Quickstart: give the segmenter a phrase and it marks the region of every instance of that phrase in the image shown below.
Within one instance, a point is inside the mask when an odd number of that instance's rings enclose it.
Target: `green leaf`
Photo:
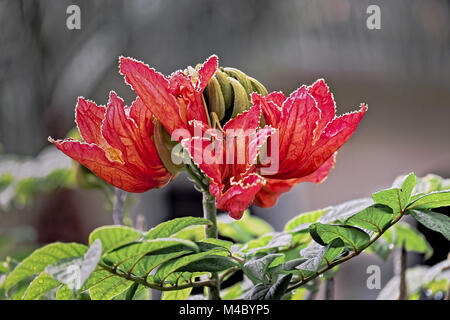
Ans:
[[[369,198],[360,198],[362,199],[357,199],[345,202],[341,204],[334,206],[330,208],[319,218],[318,222],[326,224],[331,223],[342,220],[344,220],[350,217],[368,207],[373,204],[373,200]]]
[[[231,247],[233,244],[232,242],[218,239],[210,238],[206,238],[196,243],[199,245],[209,245],[209,249],[220,247],[225,249],[229,251]]]
[[[260,282],[267,283],[268,279],[266,277],[266,272],[270,266],[274,267],[277,265],[272,265],[273,261],[278,261],[278,264],[282,263],[284,255],[282,254],[269,254],[259,258],[254,258],[248,261],[244,264],[242,269],[247,276],[252,282],[256,284]]]
[[[189,296],[191,294],[192,288],[185,288],[187,289],[168,291],[163,291],[162,295],[161,300],[186,300]]]
[[[202,260],[210,258],[217,258],[221,256],[227,256],[228,254],[227,252],[221,249],[214,249],[212,250],[198,253],[185,256],[166,262],[159,267],[155,274],[152,278],[155,283],[159,283],[163,284],[165,279],[172,273],[190,264],[195,262],[199,262]]]
[[[89,236],[89,244],[91,245],[96,239],[100,239],[104,253],[110,251],[123,245],[130,242],[142,237],[142,234],[136,230],[132,228],[124,226],[104,226],[93,230]]]
[[[70,289],[69,289],[67,285],[62,285],[58,290],[56,293],[56,300],[72,300],[74,297],[73,291]]]
[[[96,239],[82,258],[76,258],[64,259],[50,265],[45,268],[45,272],[60,282],[76,290],[80,289],[86,280],[90,277],[91,273],[95,270],[99,261],[102,252],[101,241]]]
[[[433,254],[433,250],[426,240],[424,236],[418,231],[406,223],[398,222],[391,228],[386,231],[383,236],[388,242],[393,243],[396,247],[400,247],[404,244],[407,251],[417,252],[425,254],[425,259],[428,259]]]
[[[400,187],[394,187],[390,189],[383,190],[373,194],[372,197],[375,202],[379,204],[385,205],[391,208],[395,214],[404,211],[409,202],[411,198],[412,192],[415,185],[416,180],[416,176],[412,173],[406,176]]]
[[[103,257],[103,261],[107,262],[111,266],[115,267],[119,266],[121,270],[128,272],[135,266],[147,255],[154,253],[162,252],[165,249],[170,249],[171,252],[178,251],[185,253],[190,252],[199,252],[199,247],[194,242],[187,240],[172,238],[161,238],[154,240],[147,240],[140,242],[135,242],[128,244],[109,253]]]
[[[387,259],[394,248],[394,244],[389,243],[383,236],[379,238],[373,243],[365,250],[365,253],[370,253],[378,255],[381,259],[386,260],[388,260]]]
[[[373,205],[369,207],[349,218],[346,222],[347,224],[356,225],[363,228],[377,232],[381,232],[393,219],[395,215],[394,215],[389,207],[378,205]]]
[[[450,218],[443,214],[431,211],[411,210],[411,215],[419,222],[429,229],[436,231],[442,234],[446,239],[450,241]]]
[[[280,232],[282,233],[277,233],[271,237],[269,241],[266,241],[270,238],[264,236],[257,239],[253,240],[246,245],[242,250],[247,252],[249,254],[261,253],[269,251],[273,249],[277,248],[281,249],[291,245],[292,239],[292,234],[285,232]]]
[[[231,218],[227,215],[218,215],[218,230],[220,235],[231,239],[235,241],[240,243],[244,243],[249,241],[256,237],[258,237],[270,232],[273,232],[273,229],[268,223],[261,219],[250,215],[247,209],[243,216],[240,220],[236,220]]]
[[[60,282],[56,280],[46,273],[42,272],[41,274],[32,281],[25,292],[23,299],[26,300],[39,300],[46,292],[51,290],[59,286]]]
[[[313,241],[307,248],[301,250],[300,255],[308,260],[297,266],[297,269],[307,271],[311,271],[316,272],[323,264],[323,260],[327,264],[331,263],[343,252],[345,247],[344,242],[340,238],[336,238],[331,241],[327,246],[323,246]]]
[[[345,248],[345,245],[341,238],[336,238],[327,245],[324,256],[324,259],[327,264],[331,264],[336,258],[338,258]]]
[[[184,251],[175,251],[171,248],[167,248],[166,250],[161,250],[159,254],[153,254],[147,255],[140,259],[136,265],[133,270],[133,274],[137,276],[144,277],[151,272],[156,268],[161,265],[167,262],[183,256],[186,256],[192,253],[192,251],[182,250]],[[131,268],[127,267],[124,267],[125,270]]]
[[[181,218],[178,218],[168,221],[162,223],[158,225],[149,231],[144,237],[146,239],[151,239],[164,238],[169,237],[187,227],[195,225],[209,225],[212,223],[208,220],[203,218],[193,217],[185,217]]]
[[[443,184],[445,180],[441,177],[437,175],[431,174],[429,174],[421,178],[418,178],[414,191],[415,194],[426,193],[430,193],[430,192],[443,190],[446,188]]]
[[[313,240],[310,245],[299,252],[301,256],[307,260],[298,266],[297,265],[297,269],[306,271],[310,271],[314,272],[318,270],[323,260],[324,255],[326,251],[326,246],[323,246]]]
[[[89,289],[89,293],[92,300],[110,300],[115,297],[122,293],[130,287],[134,282],[115,276],[109,276],[111,277],[106,277],[102,280],[93,286]]]
[[[340,238],[345,243],[348,248],[354,251],[358,251],[366,247],[370,240],[369,235],[360,229],[351,226],[331,225],[327,225],[319,223],[314,223],[316,224],[311,225],[309,229],[311,235],[315,241],[322,245],[326,245],[330,243],[333,239]]]
[[[125,300],[133,300],[134,295],[135,295],[137,290],[139,286],[139,283],[135,282],[130,287],[126,292]]]
[[[219,272],[237,266],[238,264],[229,258],[220,256],[215,256],[210,258],[205,258],[201,260],[193,262],[185,266],[178,269],[178,271],[189,272]]]
[[[57,242],[45,246],[35,251],[14,269],[5,280],[5,290],[8,291],[16,284],[22,280],[32,275],[42,272],[48,265],[53,264],[61,260],[66,259],[81,257],[86,253],[87,247],[81,244],[73,243],[63,243]]]
[[[289,285],[290,281],[292,277],[292,274],[287,274],[279,277],[279,278],[274,284],[270,285],[261,284],[257,284],[245,297],[246,300],[280,300],[285,293]]]
[[[327,212],[330,208],[324,208],[326,209],[322,209],[309,212],[303,213],[293,218],[287,222],[284,228],[285,231],[296,232],[301,230],[308,229],[308,228],[311,223],[317,222],[317,221],[323,214]]]
[[[234,300],[239,298],[244,293],[242,281],[237,283],[227,288],[222,290],[220,295],[222,300]]]
[[[412,209],[432,209],[440,207],[450,206],[450,190],[446,191],[439,191],[430,193],[422,196],[413,201],[408,205],[407,209],[411,210]]]

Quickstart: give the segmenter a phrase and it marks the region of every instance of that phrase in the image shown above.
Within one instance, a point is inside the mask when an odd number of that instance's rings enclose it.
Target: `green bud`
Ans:
[[[252,86],[253,91],[258,93],[263,96],[266,96],[268,93],[267,89],[258,81],[255,79],[251,77],[247,77],[250,82]]]
[[[221,88],[224,99],[225,105],[225,109],[229,109],[233,104],[233,89],[229,81],[228,80],[228,75],[225,73],[219,70],[217,70],[215,74],[215,77],[219,83]]]
[[[230,76],[239,81],[239,82],[244,88],[248,95],[252,92],[253,92],[251,83],[246,74],[239,70],[238,69],[226,67],[227,68],[223,68],[223,71]]]
[[[243,85],[237,80],[233,78],[229,77],[228,79],[233,87],[234,97],[233,112],[231,116],[233,118],[237,116],[239,114],[250,108],[250,102],[249,104],[248,94]]]
[[[225,115],[225,104],[223,95],[221,89],[221,87],[218,81],[215,77],[212,77],[209,82],[206,88],[207,104],[209,108],[209,112],[212,113],[214,112],[217,116],[219,120],[223,119]]]

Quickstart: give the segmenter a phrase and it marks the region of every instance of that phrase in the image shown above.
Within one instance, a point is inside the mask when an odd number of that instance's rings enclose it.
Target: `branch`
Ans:
[[[193,287],[212,287],[216,285],[216,282],[212,280],[208,280],[195,282],[191,282],[186,284],[180,285],[176,285],[168,287],[161,286],[154,284],[148,282],[144,279],[131,274],[119,272],[115,268],[102,264],[98,265],[105,270],[115,275],[120,277],[140,284],[149,288],[161,291],[171,291],[180,290]]]
[[[293,290],[318,277],[320,275],[331,269],[336,266],[341,264],[357,256],[371,245],[383,235],[385,231],[391,227],[399,221],[403,217],[404,213],[402,210],[381,232],[379,232],[375,235],[365,247],[357,251],[355,251],[348,255],[329,264],[323,268],[312,275],[308,277],[301,279],[300,281],[288,288],[286,292],[292,291]]]

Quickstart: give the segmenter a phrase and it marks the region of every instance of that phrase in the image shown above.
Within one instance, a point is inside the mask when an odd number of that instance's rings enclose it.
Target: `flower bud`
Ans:
[[[175,164],[172,160],[172,151],[174,147],[178,144],[176,141],[172,141],[170,135],[162,125],[159,121],[155,121],[153,136],[153,141],[158,152],[160,158],[165,167],[170,173],[174,175],[181,171],[184,167],[184,163],[181,161],[176,161],[181,164]]]
[[[222,126],[232,118],[245,111],[250,109],[251,105],[251,100],[250,93],[256,92],[263,96],[268,94],[267,90],[260,82],[237,69],[228,67],[222,68],[222,67],[217,70],[215,74],[210,80],[203,94],[205,104],[208,112],[209,119],[216,118],[221,122]]]

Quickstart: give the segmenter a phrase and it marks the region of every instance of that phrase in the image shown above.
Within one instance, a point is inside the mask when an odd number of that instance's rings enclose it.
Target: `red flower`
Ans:
[[[120,57],[120,71],[125,77],[126,82],[131,85],[133,89],[142,100],[145,105],[163,125],[170,134],[177,129],[192,129],[189,123],[192,120],[197,120],[208,124],[208,118],[206,108],[203,102],[202,93],[209,81],[216,71],[218,66],[218,61],[217,56],[211,56],[197,71],[191,67],[184,71],[177,71],[167,78],[150,67],[143,63],[130,58]]]
[[[360,111],[336,117],[334,99],[323,79],[317,81],[310,87],[303,86],[291,94],[289,98],[278,92],[272,92],[264,98],[254,92],[252,96],[253,103],[260,106],[266,123],[279,130],[279,169],[272,175],[268,174],[262,175],[268,180],[266,184],[256,197],[256,204],[263,207],[269,207],[274,205],[281,194],[288,191],[296,184],[307,181],[318,183],[322,182],[334,166],[336,152],[353,134],[367,109],[366,105],[361,105]]]
[[[84,142],[71,139],[59,140],[48,139],[59,149],[73,159],[79,162],[105,181],[119,188],[129,192],[143,192],[150,189],[164,186],[171,180],[172,176],[166,169],[160,159],[152,139],[154,127],[151,111],[145,107],[140,98],[135,99],[131,107],[124,107],[123,102],[115,93],[111,91],[108,107],[98,106],[92,102],[79,97],[76,109],[76,123]]]
[[[216,199],[217,208],[227,212],[235,219],[241,219],[244,210],[248,208],[256,195],[264,184],[265,180],[255,172],[255,163],[260,148],[273,131],[269,126],[259,128],[261,113],[260,107],[256,105],[249,110],[228,121],[220,132],[212,131],[209,126],[197,121],[193,121],[193,125],[199,127],[202,134],[211,135],[210,139],[198,136],[184,139],[180,142],[189,153],[194,162],[206,176],[210,177],[209,191]],[[211,148],[211,153],[207,153],[207,148]],[[252,134],[245,135],[245,131]],[[205,158],[210,154],[212,158]]]

